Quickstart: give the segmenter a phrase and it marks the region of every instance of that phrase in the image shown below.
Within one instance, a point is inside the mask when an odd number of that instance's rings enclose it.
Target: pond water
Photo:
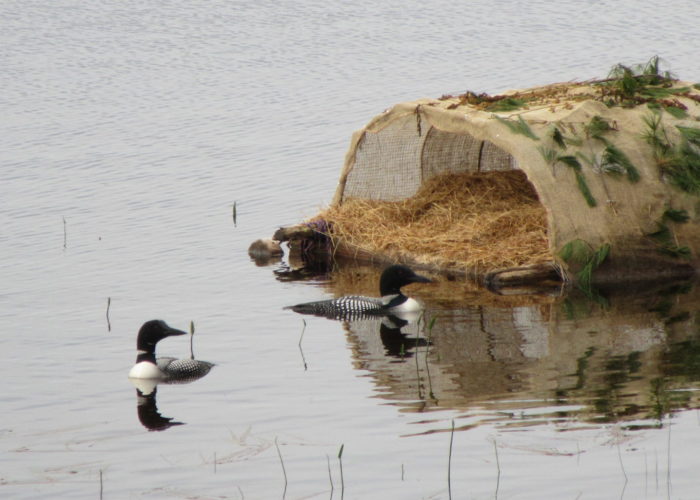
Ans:
[[[352,266],[298,280],[288,260],[257,267],[245,252],[252,241],[312,215],[331,198],[352,131],[395,102],[468,90],[495,93],[510,88],[603,76],[614,63],[639,63],[658,53],[682,79],[700,81],[696,3],[689,0],[666,5],[649,2],[472,2],[465,8],[450,2],[291,2],[153,1],[39,2],[6,0],[0,4],[0,103],[0,250],[2,353],[0,495],[4,498],[397,498],[695,498],[700,420],[698,393],[700,386],[699,292],[695,284],[610,292],[594,298],[572,295],[498,297],[452,281],[408,288],[427,305],[425,317],[401,328],[376,321],[346,323],[296,315],[283,306],[345,293],[375,293],[378,270]],[[160,385],[150,397],[139,397],[126,375],[134,360],[136,331],[153,317],[185,330],[193,321],[195,356],[217,364],[205,378],[187,385]],[[189,340],[176,336],[158,344],[162,355],[190,356]]]

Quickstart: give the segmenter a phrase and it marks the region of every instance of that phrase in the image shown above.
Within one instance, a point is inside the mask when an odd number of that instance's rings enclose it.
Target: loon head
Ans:
[[[382,273],[380,279],[380,292],[381,296],[391,295],[400,293],[400,288],[411,283],[428,283],[432,280],[417,274],[407,266],[401,265],[393,265],[386,268]]]
[[[137,339],[137,350],[146,353],[154,353],[156,344],[161,340],[169,336],[182,335],[186,335],[186,332],[170,327],[164,320],[150,320],[143,324],[139,331]]]

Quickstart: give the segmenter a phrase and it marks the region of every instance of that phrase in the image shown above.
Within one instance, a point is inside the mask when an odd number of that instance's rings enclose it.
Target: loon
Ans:
[[[193,359],[180,359],[169,357],[155,358],[155,352],[156,344],[161,340],[169,336],[186,335],[186,332],[171,327],[161,320],[151,320],[143,324],[139,331],[137,339],[137,355],[136,362],[129,372],[129,379],[143,379],[156,380],[166,383],[187,383],[205,376],[215,364]]]
[[[408,313],[420,311],[422,307],[419,302],[404,295],[401,291],[401,287],[414,283],[427,283],[432,281],[427,278],[419,275],[405,265],[393,265],[386,268],[382,273],[380,279],[380,297],[346,296],[334,299],[305,303],[284,307],[301,314],[310,314],[329,318],[350,320],[360,318],[364,316]]]

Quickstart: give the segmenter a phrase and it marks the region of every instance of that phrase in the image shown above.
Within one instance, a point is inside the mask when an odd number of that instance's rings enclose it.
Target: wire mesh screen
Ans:
[[[424,137],[418,134],[417,122],[415,116],[410,116],[406,119],[398,120],[388,127],[376,133],[367,132],[357,146],[354,166],[348,175],[343,196],[344,200],[351,197],[391,201],[399,200],[413,195],[421,185],[420,152]]]
[[[481,141],[466,133],[460,134],[443,131],[427,125],[425,121],[419,122],[417,115],[408,115],[397,120],[378,132],[366,132],[357,145],[354,164],[348,174],[342,198],[356,198],[394,201],[413,196],[424,181],[436,175],[447,173],[499,171],[518,168],[512,156],[489,141]]]
[[[517,163],[514,157],[505,151],[499,148],[489,141],[483,141],[483,145],[481,149],[479,164],[479,172],[512,170],[518,168]]]
[[[477,140],[468,134],[457,134],[441,131],[431,126],[427,134],[422,153],[423,178],[428,179],[439,174],[452,172],[479,171],[480,148],[481,142]]]

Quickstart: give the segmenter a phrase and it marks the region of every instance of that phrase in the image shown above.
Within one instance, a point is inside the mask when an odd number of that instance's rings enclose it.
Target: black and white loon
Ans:
[[[393,265],[386,268],[382,273],[380,279],[380,297],[346,296],[335,299],[304,303],[286,307],[298,313],[315,315],[335,319],[352,319],[358,317],[370,315],[379,315],[409,313],[420,311],[422,307],[420,303],[413,299],[404,295],[400,289],[404,286],[413,283],[427,283],[432,281],[427,278],[419,275],[405,265]]]
[[[156,344],[161,340],[170,336],[186,335],[186,332],[171,327],[161,320],[151,320],[143,324],[139,331],[137,339],[137,355],[136,362],[129,372],[129,379],[144,379],[155,380],[166,383],[184,383],[193,381],[206,375],[214,365],[208,362],[192,359],[180,359],[169,357],[155,358],[155,352]]]

